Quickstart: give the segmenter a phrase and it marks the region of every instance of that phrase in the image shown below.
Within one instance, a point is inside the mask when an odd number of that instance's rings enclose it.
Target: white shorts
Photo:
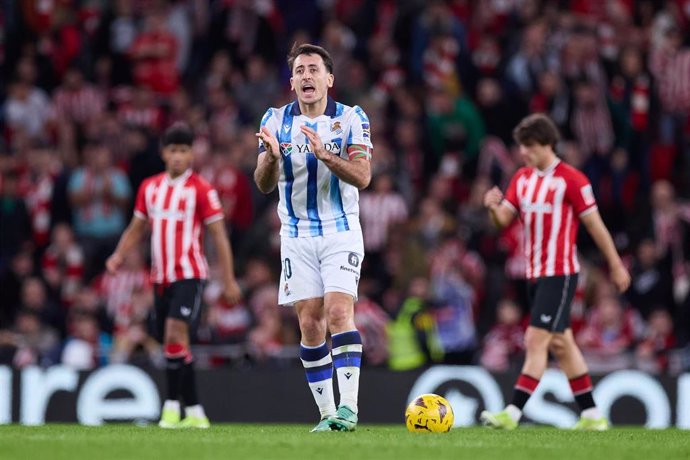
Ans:
[[[357,300],[357,290],[364,253],[362,232],[352,230],[323,236],[294,238],[281,236],[281,253],[282,269],[279,290],[279,304],[291,306],[302,300],[323,297],[326,292],[340,292],[352,295]]]

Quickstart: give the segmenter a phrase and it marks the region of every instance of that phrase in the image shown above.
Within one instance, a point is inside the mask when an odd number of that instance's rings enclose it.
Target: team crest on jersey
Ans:
[[[342,134],[341,122],[339,121],[335,121],[331,126],[331,132],[333,132],[339,135],[340,134]]]
[[[292,143],[286,142],[282,142],[284,143],[280,143],[280,149],[281,153],[285,156],[289,156],[292,152],[293,148],[292,147]]]

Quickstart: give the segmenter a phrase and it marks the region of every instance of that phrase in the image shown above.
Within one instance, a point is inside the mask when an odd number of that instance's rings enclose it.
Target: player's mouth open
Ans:
[[[302,90],[303,94],[307,95],[311,95],[315,93],[315,87],[311,85],[307,84],[302,87]]]

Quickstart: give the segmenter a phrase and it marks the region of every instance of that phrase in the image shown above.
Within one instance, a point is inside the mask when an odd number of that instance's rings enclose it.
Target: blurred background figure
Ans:
[[[524,347],[524,325],[522,319],[522,311],[516,303],[508,299],[502,299],[498,306],[496,322],[484,337],[480,360],[480,364],[489,370],[496,372],[504,372],[510,370],[516,370],[517,363],[521,362],[522,354]]]
[[[399,337],[415,337],[417,353],[412,368],[441,361],[441,343],[448,359],[493,366],[492,334],[497,334],[506,298],[526,312],[523,227],[518,223],[500,232],[491,230],[477,197],[494,185],[504,188],[521,163],[512,135],[516,121],[535,111],[549,114],[564,136],[555,151],[568,163],[587,173],[603,218],[632,273],[633,286],[623,299],[606,300],[621,307],[604,306],[592,280],[605,275],[601,257],[590,237],[579,238],[578,249],[590,262],[573,305],[573,326],[592,349],[616,350],[605,359],[648,369],[646,332],[667,311],[676,342],[668,347],[669,365],[659,365],[660,372],[680,372],[690,361],[681,359],[690,339],[690,20],[683,2],[448,1],[305,1],[299,9],[290,1],[119,0],[70,2],[25,2],[3,10],[0,22],[5,38],[0,45],[0,178],[0,330],[13,330],[28,292],[44,291],[40,328],[53,327],[62,342],[72,333],[73,309],[78,303],[95,304],[99,333],[113,333],[112,360],[150,363],[158,355],[146,323],[150,289],[134,274],[151,262],[139,257],[125,281],[101,278],[104,260],[124,228],[141,180],[164,170],[156,139],[174,121],[188,122],[195,130],[195,168],[218,190],[246,299],[236,306],[220,303],[211,278],[205,297],[210,307],[199,332],[207,365],[284,366],[292,362],[294,319],[271,309],[280,257],[274,195],[261,195],[250,180],[256,160],[256,130],[263,110],[292,101],[285,54],[293,43],[318,42],[331,51],[337,71],[332,96],[345,104],[361,106],[371,119],[373,184],[359,195],[366,254],[357,311],[364,328],[370,327],[370,365],[397,362]],[[625,346],[616,346],[627,317],[636,317],[635,335]],[[427,294],[412,293],[412,284],[427,279]]]

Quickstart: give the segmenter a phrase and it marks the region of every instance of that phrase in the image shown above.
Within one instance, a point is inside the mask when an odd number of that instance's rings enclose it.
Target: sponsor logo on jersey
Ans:
[[[369,123],[363,123],[361,124],[362,128],[363,136],[365,139],[369,139],[370,137],[370,127]]]
[[[284,143],[280,143],[280,149],[281,153],[285,156],[289,156],[292,152],[293,149],[292,144],[293,143],[285,142]]]
[[[552,204],[548,203],[530,203],[526,200],[523,200],[521,207],[525,213],[553,213],[553,208]]]
[[[169,210],[157,209],[153,208],[150,214],[152,218],[155,219],[180,220],[180,221],[185,220],[185,212],[180,210]]]
[[[359,257],[358,255],[354,253],[350,253],[348,257],[348,263],[353,266],[356,267],[358,267],[359,263]]]
[[[325,150],[332,153],[339,154],[341,149],[341,142],[337,142],[333,141],[333,142],[324,143],[323,145]],[[313,153],[313,151],[310,144],[294,144],[297,153]]]

